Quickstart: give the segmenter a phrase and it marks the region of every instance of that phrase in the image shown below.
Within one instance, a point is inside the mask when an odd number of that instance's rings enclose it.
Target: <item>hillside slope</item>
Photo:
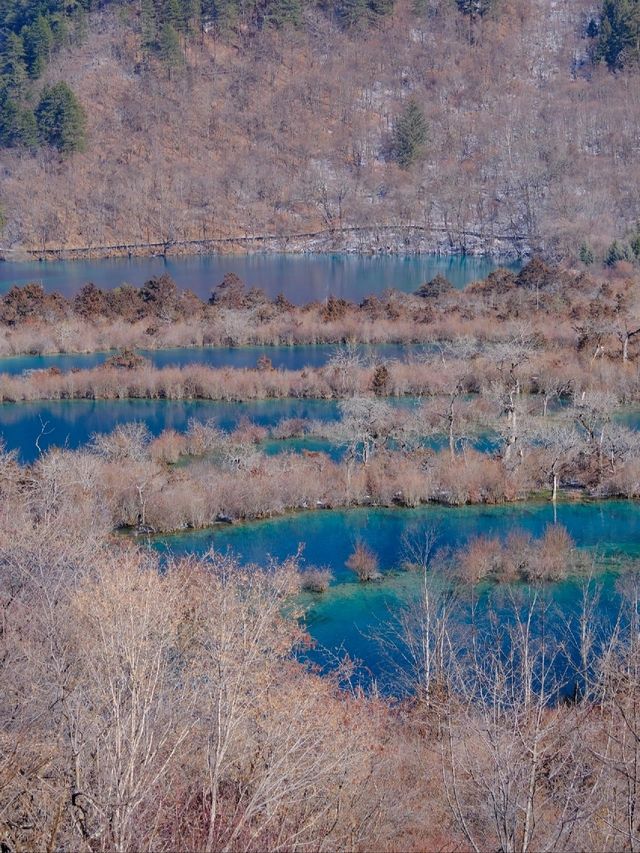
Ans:
[[[250,234],[296,234],[349,227],[372,228],[358,236],[335,234],[319,243],[301,238],[290,246],[350,247],[361,246],[518,251],[537,248],[554,257],[575,257],[585,240],[601,253],[613,238],[624,238],[640,216],[639,77],[633,70],[615,74],[589,60],[588,22],[598,9],[591,0],[503,0],[497,13],[482,20],[470,40],[467,20],[450,0],[430,0],[420,12],[402,0],[378,27],[346,33],[318,8],[306,8],[300,28],[249,30],[238,29],[223,37],[210,30],[186,43],[186,67],[170,72],[157,61],[142,62],[136,3],[91,13],[84,43],[53,55],[42,84],[63,79],[72,85],[88,115],[87,150],[64,159],[51,148],[36,153],[3,150],[0,196],[7,220],[3,242],[6,249],[36,249],[205,239]],[[402,170],[389,151],[394,122],[411,97],[421,107],[429,128],[422,158]],[[409,237],[400,230],[374,238],[381,225],[419,226]]]

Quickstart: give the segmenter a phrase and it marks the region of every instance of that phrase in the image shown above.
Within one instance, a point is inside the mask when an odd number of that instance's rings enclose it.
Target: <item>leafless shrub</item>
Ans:
[[[310,566],[304,569],[301,573],[301,588],[306,591],[316,593],[322,593],[327,591],[333,577],[332,571],[327,568],[321,568]]]
[[[376,554],[362,541],[357,541],[352,552],[346,562],[347,567],[353,571],[357,576],[359,581],[364,583],[378,580],[381,576],[379,569],[379,563]]]

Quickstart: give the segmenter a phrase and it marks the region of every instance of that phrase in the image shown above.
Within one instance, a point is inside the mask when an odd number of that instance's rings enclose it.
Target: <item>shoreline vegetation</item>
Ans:
[[[640,304],[636,279],[630,267],[621,264],[601,276],[553,268],[534,258],[517,274],[502,269],[458,292],[440,275],[413,294],[392,291],[357,305],[335,297],[300,307],[246,288],[236,275],[228,273],[207,302],[179,289],[168,276],[106,292],[88,284],[71,301],[33,285],[13,288],[0,299],[0,339],[13,348],[47,349],[43,342],[61,334],[70,350],[77,345],[155,344],[218,343],[342,342],[326,366],[293,370],[274,369],[268,357],[260,356],[254,369],[214,368],[198,365],[154,368],[130,347],[110,356],[101,367],[63,372],[55,367],[18,376],[0,375],[0,403],[57,400],[201,400],[238,402],[295,399],[337,401],[340,417],[332,424],[281,421],[269,435],[275,440],[317,435],[344,449],[342,461],[318,451],[264,455],[258,445],[269,433],[245,420],[232,435],[221,433],[214,422],[192,423],[186,435],[167,430],[154,440],[141,423],[117,428],[111,435],[96,436],[90,449],[44,455],[31,469],[37,472],[45,462],[72,470],[82,463],[93,473],[91,483],[111,482],[117,496],[102,493],[95,507],[110,507],[111,527],[137,527],[163,531],[203,527],[221,518],[255,518],[316,506],[452,504],[515,501],[549,490],[553,501],[564,487],[589,495],[634,498],[640,494],[640,433],[618,421],[621,408],[640,402],[638,356]],[[410,360],[363,359],[356,349],[359,342],[421,340],[430,347]],[[172,469],[182,457],[211,457]]]
[[[616,566],[576,543],[557,522],[534,536],[518,528],[438,545],[437,529],[408,529],[397,566],[412,594],[390,606],[376,639],[392,687],[387,694],[335,645],[316,666],[304,657],[314,645],[304,621],[309,602],[329,603],[330,569],[304,564],[302,548],[289,560],[245,566],[230,552],[178,558],[143,547],[143,537],[331,508],[515,503],[534,496],[551,504],[577,497],[640,497],[640,433],[616,421],[621,405],[640,399],[636,281],[619,267],[600,281],[581,273],[561,273],[535,261],[518,276],[502,272],[460,294],[438,278],[416,295],[391,293],[358,306],[336,299],[301,308],[267,299],[228,277],[207,305],[164,279],[110,293],[87,287],[71,302],[31,286],[13,289],[0,300],[1,349],[102,343],[125,348],[97,369],[65,373],[52,369],[0,379],[3,400],[85,397],[276,399],[286,393],[337,400],[338,421],[283,419],[268,430],[244,420],[231,433],[193,419],[184,434],[168,429],[154,437],[142,423],[121,424],[77,450],[51,449],[26,466],[0,448],[0,746],[0,840],[10,853],[22,849],[245,851],[291,849],[359,851],[633,849],[640,749],[640,575],[636,562],[622,553]],[[254,369],[152,368],[131,348],[144,340],[182,343],[189,333],[195,341],[332,339],[342,344],[324,368],[276,371],[265,358]],[[352,344],[376,336],[438,339],[439,347],[412,361],[363,360]],[[344,565],[365,596],[388,574],[372,544],[356,537]],[[344,449],[341,460],[317,451],[262,453],[262,442],[316,435]],[[564,580],[577,590],[569,605],[552,594]],[[407,393],[420,394],[413,406],[392,405]],[[489,435],[486,453],[473,447]]]
[[[183,256],[215,253],[220,254],[234,254],[254,252],[305,254],[310,253],[341,253],[365,255],[396,254],[420,254],[488,256],[500,260],[509,261],[529,257],[532,253],[531,238],[523,234],[497,235],[491,232],[465,231],[454,239],[446,227],[406,225],[374,225],[337,227],[289,233],[241,234],[195,239],[171,239],[148,242],[129,243],[125,241],[108,245],[66,246],[32,248],[24,247],[0,247],[0,260],[37,260],[41,261]]]
[[[56,512],[58,502],[73,507],[71,524],[75,517],[106,532],[125,529],[144,534],[164,534],[208,528],[214,525],[271,518],[297,512],[361,507],[414,508],[431,503],[446,506],[521,503],[533,499],[551,501],[622,498],[634,500],[640,497],[640,434],[615,427],[608,431],[602,445],[593,442],[564,425],[559,428],[562,438],[555,443],[539,433],[522,439],[519,454],[509,454],[506,441],[497,453],[483,453],[471,448],[436,450],[413,445],[401,451],[386,448],[374,425],[368,434],[355,430],[348,417],[329,428],[345,446],[345,457],[336,461],[321,451],[284,452],[266,456],[256,442],[266,432],[247,423],[231,434],[205,423],[193,422],[185,435],[168,429],[153,439],[142,423],[129,423],[118,426],[111,434],[96,434],[87,447],[74,450],[53,448],[28,465],[19,465],[15,453],[2,450],[2,479],[16,500],[42,502],[42,512]]]
[[[423,284],[413,295],[390,289],[379,297],[369,296],[357,304],[335,296],[296,307],[281,295],[271,300],[258,288],[247,289],[233,272],[213,287],[208,302],[177,286],[168,275],[152,278],[139,288],[126,284],[109,291],[89,283],[68,299],[35,283],[13,287],[0,298],[0,355],[89,352],[116,349],[265,345],[389,343],[463,345],[472,357],[485,346],[527,337],[535,350],[555,351],[562,358],[567,350],[592,363],[633,360],[638,339],[638,271],[628,262],[619,262],[600,271],[572,270],[547,265],[536,257],[518,273],[499,268],[484,279],[457,291],[442,274]]]

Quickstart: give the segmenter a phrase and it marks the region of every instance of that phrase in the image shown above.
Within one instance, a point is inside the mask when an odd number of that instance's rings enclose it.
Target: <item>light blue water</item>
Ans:
[[[149,359],[153,366],[158,368],[198,364],[210,367],[255,368],[261,356],[269,358],[276,369],[299,370],[308,367],[322,367],[337,353],[339,346],[331,344],[297,346],[278,346],[179,348],[160,350],[137,350],[141,355]],[[0,373],[18,375],[27,370],[57,368],[64,372],[76,369],[88,369],[98,366],[111,356],[112,352],[42,355],[27,355],[0,357]],[[383,344],[370,346],[362,345],[355,348],[364,360],[404,360],[419,355],[428,348],[424,345]]]
[[[389,660],[375,637],[395,621],[401,609],[419,596],[420,576],[398,571],[404,558],[403,536],[433,525],[437,529],[439,547],[457,548],[478,535],[505,537],[514,529],[523,529],[539,538],[555,520],[566,527],[579,548],[585,549],[600,560],[622,555],[625,559],[640,557],[640,504],[628,501],[559,504],[555,510],[548,502],[506,506],[450,508],[431,506],[411,510],[361,509],[297,514],[282,518],[155,539],[151,543],[164,554],[204,553],[212,547],[221,552],[233,551],[243,563],[265,564],[269,556],[281,560],[296,553],[300,543],[304,543],[303,561],[305,565],[326,566],[333,570],[334,582],[326,594],[301,596],[299,603],[307,608],[306,625],[317,646],[308,658],[322,666],[330,666],[335,656],[345,653],[362,662],[362,669],[392,689],[398,674],[391,671]],[[549,618],[546,630],[565,631],[566,621],[575,622],[580,594],[580,581],[574,578],[545,587],[545,594],[557,607]],[[345,564],[357,540],[362,540],[376,553],[384,579],[381,583],[359,584]],[[620,601],[613,574],[607,572],[597,579],[603,586],[597,617],[605,627],[616,618]],[[490,606],[506,619],[512,618],[510,598],[513,587],[486,587],[480,591],[480,612],[486,615]],[[468,604],[461,601],[457,616],[461,623],[469,618]],[[528,592],[522,584],[515,594]]]
[[[272,298],[281,292],[295,304],[324,299],[331,294],[356,301],[391,288],[411,292],[439,273],[444,275],[457,287],[463,287],[471,281],[484,278],[500,265],[490,258],[480,257],[421,255],[417,256],[382,256],[374,257],[343,255],[282,255],[265,253],[239,256],[218,255],[168,258],[145,258],[42,262],[0,262],[0,294],[13,285],[39,280],[48,290],[71,296],[84,284],[90,281],[102,288],[111,289],[125,282],[139,286],[152,277],[168,272],[180,288],[192,290],[202,298],[208,298],[212,290],[228,272],[234,272],[250,287],[260,287]],[[511,263],[510,268],[518,269],[520,265]]]

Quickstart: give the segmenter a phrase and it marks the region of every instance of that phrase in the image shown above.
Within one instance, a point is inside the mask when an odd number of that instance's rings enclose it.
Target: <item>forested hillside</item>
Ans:
[[[1,0],[0,5],[1,245],[8,251],[200,240],[251,235],[293,235],[328,232],[330,236],[292,239],[288,247],[521,251],[538,250],[554,258],[635,261],[640,207],[638,141],[640,121],[640,0],[320,0],[153,0],[92,5],[92,0]]]

